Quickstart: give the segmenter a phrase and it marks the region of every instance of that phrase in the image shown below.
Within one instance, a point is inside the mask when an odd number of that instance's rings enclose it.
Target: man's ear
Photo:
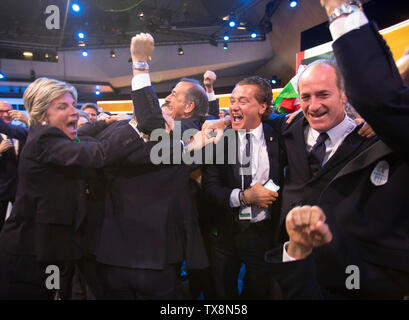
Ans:
[[[265,112],[267,108],[267,104],[266,103],[262,103],[260,106],[259,113],[261,115],[263,115]]]
[[[345,93],[345,91],[342,91],[341,94],[341,100],[343,105],[345,106],[345,105],[348,101],[348,99]]]
[[[195,105],[194,101],[189,101],[185,106],[184,114],[185,112],[185,114],[189,114],[192,113],[195,107]]]

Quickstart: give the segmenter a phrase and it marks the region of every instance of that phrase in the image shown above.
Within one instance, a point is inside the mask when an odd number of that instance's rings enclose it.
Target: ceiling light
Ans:
[[[71,7],[73,11],[77,13],[81,11],[81,7],[80,6],[78,3],[73,3]]]
[[[224,41],[229,41],[230,40],[230,36],[227,34],[225,34],[223,38]]]
[[[257,37],[257,34],[254,30],[253,32],[251,32],[250,36],[253,40],[254,39]]]
[[[27,58],[29,58],[33,57],[33,52],[25,51],[24,53],[23,51],[23,56]]]
[[[88,55],[88,52],[85,48],[82,52],[82,56],[85,57],[89,56]]]
[[[110,52],[111,58],[116,58],[116,54],[115,54],[114,50],[111,50]]]
[[[224,43],[223,49],[226,50],[228,49],[228,44],[229,43],[225,42]]]
[[[298,5],[298,1],[296,0],[290,0],[289,2],[289,6],[292,8],[294,8]]]
[[[2,72],[0,72],[0,80],[7,78],[6,77],[6,75]]]
[[[84,39],[85,37],[85,33],[83,32],[79,32],[78,31],[77,36],[79,39]]]
[[[184,55],[184,52],[182,47],[179,47],[178,50],[178,55]]]

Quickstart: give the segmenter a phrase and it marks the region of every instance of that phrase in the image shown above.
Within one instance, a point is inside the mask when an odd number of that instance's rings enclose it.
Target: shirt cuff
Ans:
[[[283,254],[282,261],[284,262],[288,262],[295,261],[296,259],[292,257],[289,254],[288,256],[287,250],[289,242],[290,241],[288,241],[284,243],[283,248]]]
[[[230,195],[230,199],[229,203],[230,207],[234,208],[236,207],[240,207],[240,205],[239,192],[242,190],[238,189],[233,189]]]
[[[133,120],[131,120],[128,122],[131,127],[136,131],[141,138],[142,138],[142,133],[138,130],[137,126],[137,122],[134,118]]]
[[[368,19],[362,11],[358,11],[352,13],[348,15],[341,16],[332,22],[329,27],[332,37],[334,41],[336,40],[345,34],[355,29],[362,27],[364,25],[369,23]]]
[[[132,79],[132,91],[138,90],[143,88],[151,86],[151,82],[149,73],[143,73],[135,75]]]
[[[206,91],[207,96],[209,101],[213,101],[217,99],[213,90],[211,93],[207,93]]]

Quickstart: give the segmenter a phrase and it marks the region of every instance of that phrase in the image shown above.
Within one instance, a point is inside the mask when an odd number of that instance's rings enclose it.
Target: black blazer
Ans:
[[[305,118],[301,115],[282,133],[288,159],[288,168],[284,185],[282,222],[292,207],[302,204],[317,205],[323,209],[327,217],[327,222],[334,236],[330,244],[314,249],[310,258],[292,263],[280,263],[282,258],[282,245],[265,256],[272,266],[288,298],[309,299],[329,297],[336,298],[379,298],[392,297],[397,294],[403,297],[405,290],[409,291],[409,220],[406,208],[409,204],[406,185],[409,178],[409,167],[405,161],[377,138],[367,139],[357,135],[358,128],[348,135],[336,152],[314,177],[309,171],[304,136]],[[360,268],[361,282],[361,290],[347,290],[345,286],[347,265],[355,265]],[[385,162],[389,167],[386,184],[378,186],[371,181],[376,166]],[[401,279],[399,283],[395,279]]]
[[[0,252],[18,255],[34,255],[41,261],[69,260],[81,257],[81,252],[75,241],[75,230],[82,222],[84,218],[83,202],[84,190],[81,167],[101,167],[134,150],[141,146],[141,140],[132,127],[128,125],[114,134],[106,141],[100,142],[89,139],[79,143],[71,140],[60,130],[54,127],[31,126],[26,144],[20,157],[19,172],[20,179],[16,198],[10,218],[6,222],[0,234]]]
[[[25,143],[28,133],[28,129],[21,127],[5,123],[1,118],[0,120],[0,132],[6,135],[10,138],[16,139],[19,141],[19,145],[18,156],[16,157],[15,153],[13,148],[6,151],[0,154],[0,201],[14,201],[15,196],[17,188],[17,172],[18,160],[21,152]],[[0,143],[3,139],[0,134]]]
[[[342,36],[333,43],[334,53],[345,80],[345,88],[347,96],[351,103],[362,116],[374,129],[378,135],[383,141],[409,161],[409,136],[407,128],[409,121],[409,86],[403,84],[389,48],[374,24],[367,24]]]
[[[235,232],[238,220],[238,208],[230,208],[229,203],[231,191],[236,188],[241,189],[241,179],[239,173],[239,164],[228,164],[228,143],[224,144],[224,163],[206,166],[203,171],[202,186],[208,200],[216,206],[214,210],[218,212],[214,216],[215,222],[220,232],[229,235]],[[270,169],[269,176],[275,183],[281,187],[283,186],[283,180],[284,156],[282,147],[280,145],[280,137],[276,130],[267,124],[263,124],[264,133],[269,159],[269,163]],[[269,208],[274,225],[277,229],[271,231],[273,236],[277,240],[284,235],[281,233],[283,225],[279,226],[279,218],[281,202],[281,191],[279,191],[279,198]]]
[[[191,167],[184,165],[151,165],[149,157],[150,149],[155,143],[147,143],[145,147],[145,154],[137,152],[118,162],[113,166],[104,169],[106,186],[105,203],[105,210],[96,253],[98,262],[121,267],[162,270],[168,263],[180,263],[186,258],[187,268],[205,268],[208,263],[198,223],[197,214],[189,194],[189,174]],[[111,127],[122,125],[118,123],[110,126],[97,137],[102,138],[110,133]]]

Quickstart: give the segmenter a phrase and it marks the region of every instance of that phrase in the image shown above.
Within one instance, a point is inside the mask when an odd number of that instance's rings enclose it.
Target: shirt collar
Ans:
[[[262,121],[257,128],[250,130],[251,135],[253,135],[256,140],[259,141],[263,138],[263,128]],[[238,132],[240,139],[244,139],[245,135],[247,132],[244,130],[239,130]]]
[[[355,129],[356,125],[354,120],[353,120],[345,114],[345,116],[343,120],[336,126],[327,131],[327,133],[329,137],[329,142],[331,145],[335,145],[338,141]],[[311,135],[315,141],[317,140],[319,135],[320,135],[320,132],[310,127],[311,131]]]

